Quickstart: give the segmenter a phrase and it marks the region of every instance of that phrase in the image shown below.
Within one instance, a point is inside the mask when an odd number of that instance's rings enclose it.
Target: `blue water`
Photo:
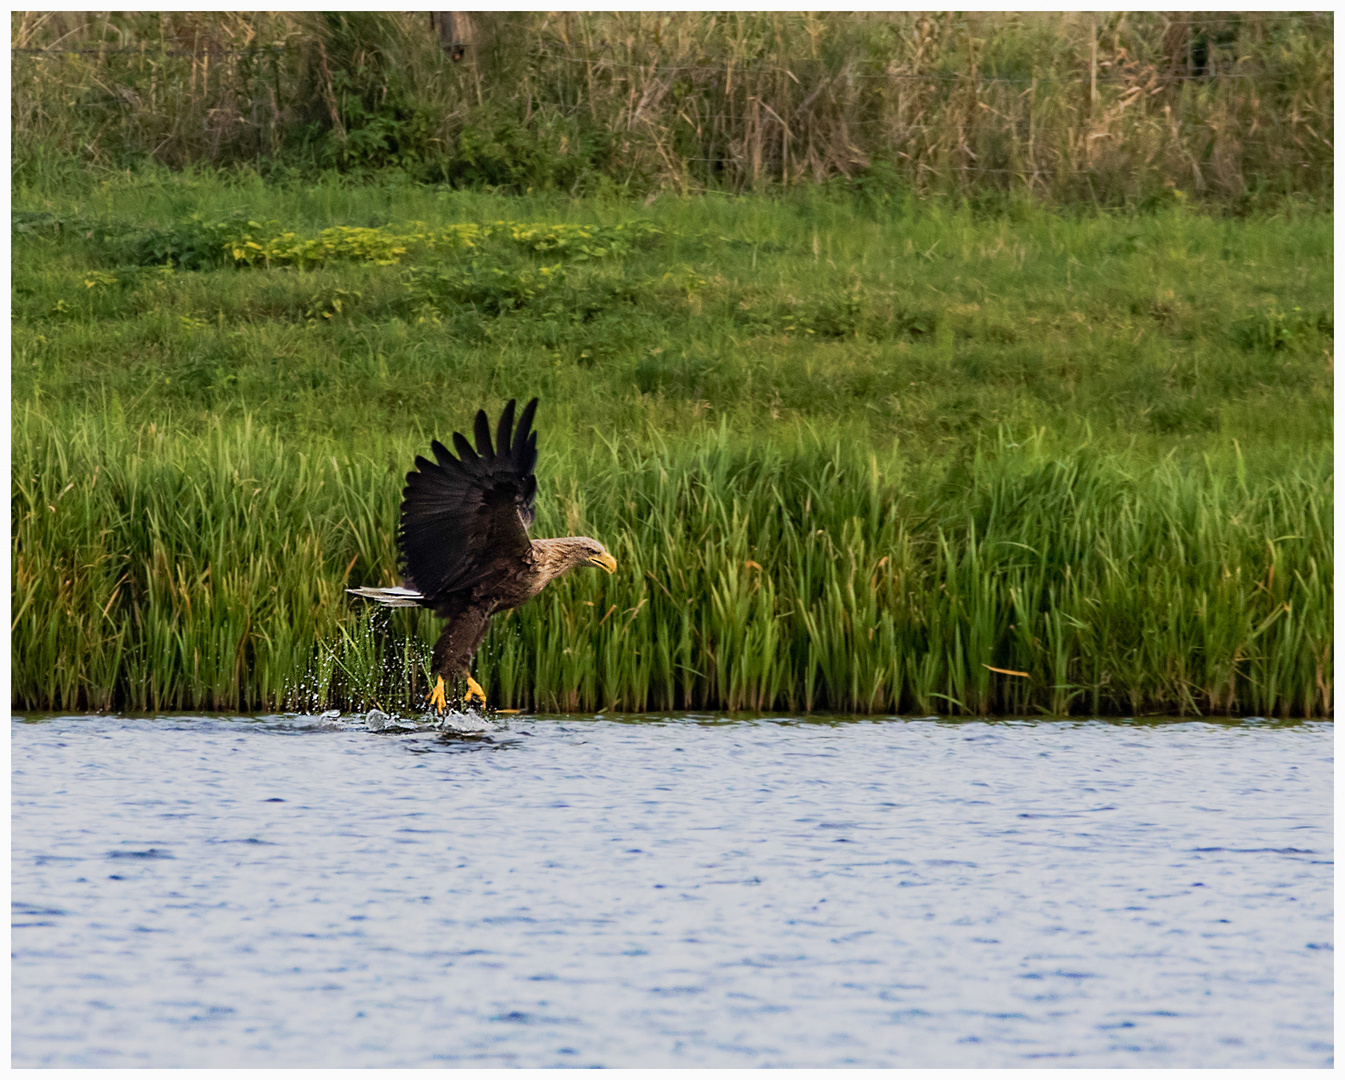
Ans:
[[[301,716],[256,719],[65,717],[16,719],[12,727],[13,875],[12,1057],[14,1066],[1141,1066],[1320,1066],[1332,1063],[1332,729],[1329,724],[853,721],[830,723],[512,719],[504,730],[465,740],[431,733],[380,734]]]

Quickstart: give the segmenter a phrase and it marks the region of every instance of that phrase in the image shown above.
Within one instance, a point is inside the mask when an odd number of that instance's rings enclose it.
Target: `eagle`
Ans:
[[[499,418],[493,445],[486,411],[478,410],[474,423],[475,449],[461,433],[451,435],[457,457],[436,439],[431,442],[434,462],[418,455],[403,490],[398,537],[403,585],[384,588],[354,588],[347,592],[393,607],[425,607],[447,622],[433,649],[430,673],[438,678],[428,700],[441,713],[446,709],[445,680],[465,678],[468,688],[465,703],[485,706],[485,693],[470,673],[470,665],[495,613],[519,606],[538,594],[549,582],[580,566],[597,566],[613,574],[618,564],[602,543],[585,535],[532,540],[527,533],[535,518],[537,435],[531,428],[538,402],[535,397],[524,407],[515,427],[516,400],[510,399]]]

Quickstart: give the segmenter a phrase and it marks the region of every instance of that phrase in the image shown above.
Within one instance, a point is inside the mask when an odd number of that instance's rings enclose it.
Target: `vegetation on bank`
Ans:
[[[1332,220],[1312,213],[1221,220],[1175,207],[1141,215],[1058,214],[1021,202],[991,216],[949,203],[839,198],[810,190],[787,199],[661,199],[651,204],[489,196],[406,185],[274,185],[205,173],[144,173],[68,191],[20,189],[13,214],[12,492],[13,702],[23,708],[224,709],[412,707],[424,697],[423,663],[437,627],[428,613],[371,613],[344,595],[346,585],[394,582],[396,508],[412,456],[509,397],[542,397],[537,534],[580,532],[603,538],[622,565],[617,576],[577,573],[496,625],[479,658],[478,677],[498,705],[550,710],[706,708],[983,713],[1330,713],[1332,684]]]
[[[76,182],[84,166],[113,170],[151,162],[246,169],[277,179],[332,171],[362,179],[391,169],[428,184],[581,194],[763,190],[829,180],[867,192],[942,192],[993,203],[1010,193],[1094,205],[1148,205],[1182,197],[1241,212],[1296,197],[1329,207],[1333,181],[1333,14],[1329,12],[1010,12],[524,12],[458,13],[447,51],[427,13],[108,12],[12,12],[11,126],[18,182]]]

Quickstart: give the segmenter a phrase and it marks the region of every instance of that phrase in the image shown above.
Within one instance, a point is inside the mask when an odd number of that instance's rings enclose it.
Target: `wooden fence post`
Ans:
[[[470,18],[467,12],[429,12],[431,32],[437,32],[441,46],[454,62],[462,60],[465,54],[465,49],[472,39]]]

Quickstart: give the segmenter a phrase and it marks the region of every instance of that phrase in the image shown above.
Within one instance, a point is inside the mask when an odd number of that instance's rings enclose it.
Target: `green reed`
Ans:
[[[722,428],[706,427],[695,444],[653,451],[625,445],[549,448],[536,528],[540,536],[576,529],[603,537],[621,564],[616,576],[577,572],[495,625],[479,656],[478,677],[498,705],[548,711],[701,709],[876,712],[1227,713],[1322,715],[1331,705],[1330,461],[1323,453],[1269,475],[1250,476],[1237,459],[1148,463],[1049,445],[1042,436],[987,441],[954,485],[933,471],[911,471],[899,450],[885,455],[813,441],[743,445]],[[114,410],[74,432],[25,407],[14,419],[15,545],[14,698],[25,707],[176,708],[415,707],[425,692],[424,661],[438,626],[425,612],[370,612],[342,592],[348,584],[393,581],[398,479],[378,453],[306,454],[246,419],[176,435],[117,421]],[[419,447],[402,435],[389,441],[403,459]]]

